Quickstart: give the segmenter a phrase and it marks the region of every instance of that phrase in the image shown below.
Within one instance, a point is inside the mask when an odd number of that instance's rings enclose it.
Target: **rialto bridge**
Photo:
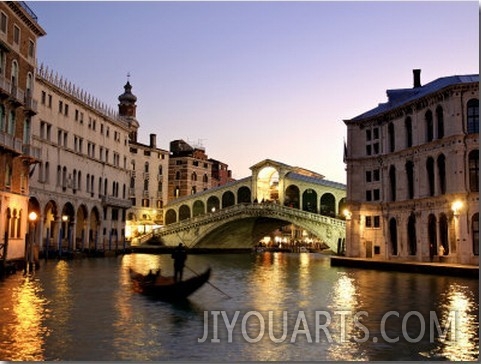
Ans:
[[[345,223],[342,213],[345,202],[345,185],[327,180],[321,175],[308,170],[267,159],[251,167],[252,176],[192,195],[179,198],[164,206],[164,226],[153,232],[165,245],[176,245],[181,241],[189,247],[206,248],[245,248],[254,246],[266,235],[287,225],[293,225],[326,244],[335,252],[345,239]]]

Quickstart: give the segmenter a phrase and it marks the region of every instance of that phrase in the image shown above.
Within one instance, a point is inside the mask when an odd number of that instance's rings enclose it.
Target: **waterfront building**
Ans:
[[[24,2],[5,1],[0,3],[0,238],[0,272],[7,259],[12,260],[23,258],[25,254],[25,239],[28,227],[29,173],[39,160],[39,150],[31,146],[31,138],[32,120],[37,112],[37,101],[34,95],[34,80],[35,76],[37,39],[46,34],[37,21],[37,17]]]
[[[156,134],[150,134],[150,141],[149,145],[141,143],[137,140],[137,131],[139,127],[139,123],[136,119],[136,102],[137,98],[132,94],[129,81],[125,87],[125,93],[119,96],[119,108],[120,116],[129,123],[131,129],[129,146],[130,160],[129,195],[132,205],[128,212],[126,224],[126,237],[130,240],[140,235],[149,234],[154,228],[159,227],[163,224],[163,216],[162,209],[168,198],[167,194],[169,159],[169,151],[157,147]]]
[[[413,70],[413,88],[387,90],[388,101],[350,120],[344,120],[347,127],[347,143],[345,159],[347,166],[347,219],[346,234],[347,256],[400,261],[435,261],[479,265],[479,74],[442,77],[422,86],[420,70]]]
[[[40,218],[36,225],[35,235],[41,251],[57,254],[79,250],[111,250],[121,247],[124,243],[126,212],[132,205],[128,195],[128,184],[130,173],[129,137],[132,132],[132,124],[119,113],[48,69],[42,66],[37,69],[35,96],[39,99],[38,113],[32,128],[32,145],[41,150],[40,163],[31,171],[30,190],[30,209],[36,211]]]
[[[170,202],[180,197],[192,195],[232,181],[231,174],[227,164],[213,159],[209,158],[205,152],[205,148],[201,146],[193,146],[181,139],[171,141],[170,146],[169,168],[168,189],[168,201]]]

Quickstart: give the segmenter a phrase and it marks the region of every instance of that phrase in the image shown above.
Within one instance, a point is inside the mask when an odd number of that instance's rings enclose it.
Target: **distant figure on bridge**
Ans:
[[[179,243],[179,244],[175,249],[171,256],[174,261],[174,280],[175,282],[182,281],[183,274],[183,270],[185,265],[185,261],[187,260],[187,253],[185,248],[182,243]]]

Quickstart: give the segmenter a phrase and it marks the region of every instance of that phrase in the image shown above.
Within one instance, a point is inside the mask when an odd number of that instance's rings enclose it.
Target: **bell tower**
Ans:
[[[137,132],[139,127],[139,123],[136,119],[136,105],[137,97],[131,92],[132,88],[129,79],[131,74],[128,74],[128,78],[127,82],[124,87],[124,93],[119,96],[118,99],[120,103],[118,104],[119,110],[119,116],[127,122],[130,130],[129,133],[129,137],[130,141],[135,142],[137,141]]]

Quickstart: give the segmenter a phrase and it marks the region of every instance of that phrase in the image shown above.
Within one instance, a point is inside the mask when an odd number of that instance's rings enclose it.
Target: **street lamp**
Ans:
[[[457,200],[452,203],[451,208],[455,217],[458,217],[460,214],[460,210],[461,210],[463,206],[463,202],[459,200]]]
[[[68,220],[68,216],[66,215],[62,215],[61,220],[59,232],[58,247],[59,253],[59,258],[61,257],[62,253],[63,241],[63,237],[64,233],[63,224],[67,222]]]
[[[28,217],[30,224],[29,228],[30,226],[28,237],[29,235],[28,242],[28,248],[26,254],[26,260],[25,273],[27,270],[27,264],[29,268],[30,273],[31,272],[33,271],[34,255],[33,257],[34,237],[35,223],[37,219],[38,216],[36,212],[33,211],[29,213]]]

